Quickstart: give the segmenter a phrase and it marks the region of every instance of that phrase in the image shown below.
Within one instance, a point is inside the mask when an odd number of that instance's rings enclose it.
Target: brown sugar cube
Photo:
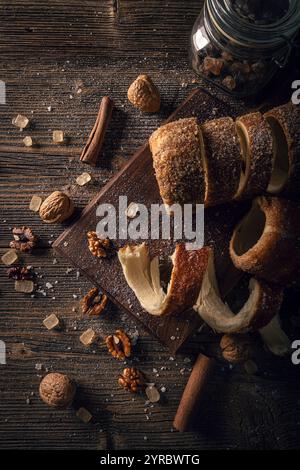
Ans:
[[[203,69],[205,73],[210,73],[214,75],[215,76],[219,76],[221,73],[222,69],[224,65],[224,61],[221,59],[219,59],[211,57],[205,57],[203,64]]]
[[[34,141],[31,136],[26,136],[25,138],[24,136],[23,142],[26,147],[33,147],[34,145]]]
[[[223,80],[222,82],[224,86],[230,90],[234,90],[236,87],[236,81],[233,76],[226,76]]]
[[[87,184],[87,183],[91,181],[91,175],[88,173],[84,172],[76,178],[76,182],[79,186],[83,186]]]
[[[146,387],[145,392],[149,401],[152,403],[156,403],[160,401],[160,394],[158,390],[155,386],[151,385]]]
[[[12,249],[8,251],[1,257],[1,261],[7,266],[11,265],[17,261],[18,260],[18,256],[15,250],[13,249]]]
[[[60,326],[60,321],[58,317],[54,314],[50,314],[43,322],[44,326],[49,330],[58,329]]]
[[[29,205],[29,209],[34,212],[38,212],[40,207],[42,203],[42,198],[39,196],[33,195]]]
[[[19,128],[20,129],[25,129],[27,126],[29,122],[29,120],[26,116],[18,114],[14,119],[13,117],[12,123],[14,126]]]
[[[89,346],[90,345],[96,340],[97,336],[95,332],[92,328],[89,328],[89,329],[82,333],[80,337],[80,339],[81,343],[85,346]]]
[[[81,407],[77,410],[76,415],[83,423],[88,424],[92,419],[92,415],[86,408],[82,407]]]
[[[64,143],[65,139],[65,136],[63,131],[59,130],[54,130],[53,133],[53,142],[57,144]]]
[[[16,280],[15,283],[15,290],[16,292],[25,293],[32,293],[34,289],[34,284],[32,280]]]

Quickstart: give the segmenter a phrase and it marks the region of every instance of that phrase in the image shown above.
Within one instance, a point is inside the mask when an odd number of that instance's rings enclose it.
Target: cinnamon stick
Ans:
[[[200,353],[197,359],[184,391],[175,417],[173,423],[174,428],[179,431],[183,432],[189,429],[193,418],[197,410],[201,396],[205,389],[205,386],[207,382],[214,365],[214,359],[207,357]]]
[[[92,166],[96,166],[98,158],[100,154],[104,140],[105,134],[112,116],[112,112],[114,105],[113,101],[107,96],[104,96],[101,101],[97,118],[91,133],[85,146],[80,157],[81,161],[88,164]]]

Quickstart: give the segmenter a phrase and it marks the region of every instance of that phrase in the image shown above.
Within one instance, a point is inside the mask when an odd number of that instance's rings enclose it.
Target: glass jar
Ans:
[[[294,40],[300,27],[300,0],[205,0],[204,6],[192,30],[190,51],[192,66],[197,73],[207,80],[214,83],[226,91],[239,96],[245,96],[257,93],[269,82],[279,68],[283,68],[287,64]]]

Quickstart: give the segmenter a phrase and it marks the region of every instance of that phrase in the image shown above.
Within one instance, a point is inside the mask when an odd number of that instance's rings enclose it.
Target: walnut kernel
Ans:
[[[35,236],[33,232],[29,227],[24,226],[22,227],[16,227],[12,229],[12,233],[14,238],[14,241],[10,242],[10,247],[15,250],[23,252],[27,252],[31,251],[31,249],[35,247],[37,243],[37,236]]]
[[[144,376],[141,371],[135,368],[131,367],[130,368],[126,368],[123,370],[123,374],[119,377],[118,382],[120,386],[129,391],[133,393],[137,393],[138,389],[144,386]]]
[[[98,288],[92,288],[83,298],[81,304],[82,309],[82,313],[85,315],[94,316],[99,316],[105,308],[107,304],[108,299],[106,295],[104,294],[101,295]]]
[[[131,343],[129,338],[123,330],[119,329],[115,333],[114,335],[110,335],[106,337],[105,341],[108,349],[112,356],[120,360],[123,360],[131,356]]]
[[[99,257],[103,258],[107,257],[112,254],[112,246],[111,241],[107,238],[103,239],[99,238],[96,232],[94,231],[89,231],[87,234],[88,242],[88,246],[90,251],[95,257]]]

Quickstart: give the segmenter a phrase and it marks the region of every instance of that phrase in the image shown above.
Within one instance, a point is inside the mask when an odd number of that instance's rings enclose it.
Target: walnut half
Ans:
[[[129,338],[123,330],[119,329],[115,333],[114,335],[110,335],[106,337],[105,341],[108,349],[112,356],[120,360],[123,360],[131,356],[131,343]]]
[[[132,367],[130,368],[126,368],[124,369],[122,374],[119,378],[118,382],[120,386],[129,391],[133,393],[137,393],[138,389],[144,386],[144,376],[141,371]]]
[[[37,243],[37,237],[29,227],[24,226],[22,227],[17,227],[13,228],[12,232],[14,239],[14,241],[10,242],[10,247],[15,250],[23,252],[27,252],[31,251],[31,249],[35,247]]]
[[[113,249],[111,241],[107,238],[100,238],[95,231],[90,231],[87,233],[88,245],[89,249],[92,254],[96,257],[101,258],[105,258],[111,256],[113,253]]]
[[[82,313],[85,315],[94,316],[99,316],[105,308],[107,304],[108,299],[106,295],[104,294],[100,294],[98,288],[92,288],[83,298],[81,302]]]

